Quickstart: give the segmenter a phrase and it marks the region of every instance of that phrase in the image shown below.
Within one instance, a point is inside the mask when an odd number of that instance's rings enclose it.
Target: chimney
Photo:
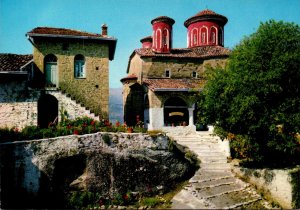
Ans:
[[[107,33],[108,31],[107,32],[108,29],[108,28],[106,24],[104,24],[100,27],[102,28],[102,36],[106,36],[109,34]]]

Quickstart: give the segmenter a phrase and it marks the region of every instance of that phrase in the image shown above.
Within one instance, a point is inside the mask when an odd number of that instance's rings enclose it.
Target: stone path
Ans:
[[[187,186],[172,198],[172,209],[221,209],[233,209],[237,208],[248,209],[269,209],[273,207],[259,195],[252,186],[237,178],[231,171],[231,167],[229,163],[227,163],[227,158],[225,153],[220,146],[219,142],[222,141],[217,137],[213,137],[211,132],[198,132],[195,134],[191,134],[186,136],[182,135],[169,135],[180,144],[186,146],[191,150],[196,153],[201,161],[200,168],[190,180]]]

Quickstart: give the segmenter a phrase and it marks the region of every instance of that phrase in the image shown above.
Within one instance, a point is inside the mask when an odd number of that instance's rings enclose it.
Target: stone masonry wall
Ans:
[[[208,66],[215,67],[218,65],[224,67],[226,62],[226,59],[215,59],[199,60],[201,59],[193,60],[173,59],[153,58],[151,62],[146,62],[143,66],[143,78],[164,78],[165,76],[165,71],[170,69],[171,73],[171,78],[192,78],[192,74],[193,72],[197,72],[199,78],[203,76],[203,73]]]
[[[300,178],[300,168],[299,166],[295,168],[291,169],[260,169],[246,168],[234,166],[233,170],[236,174],[255,186],[264,193],[266,197],[268,197],[272,200],[280,204],[282,208],[287,209],[296,209],[300,207],[300,196],[299,192],[300,184],[299,180]]]
[[[22,80],[22,81],[15,80],[17,81],[10,81],[0,82],[0,127],[16,127],[21,129],[27,125],[37,125],[37,103],[40,93],[34,90],[28,90],[26,87],[26,81]]]
[[[54,54],[57,58],[58,80],[58,87],[70,94],[75,99],[104,118],[108,118],[109,92],[109,61],[108,56],[109,52],[108,45],[102,44],[91,43],[84,41],[72,42],[68,42],[69,46],[65,51],[62,46],[66,43],[51,41],[36,41],[33,54],[35,63],[38,69],[42,72],[44,72],[44,59],[47,54]],[[85,58],[86,78],[74,79],[74,57],[79,54],[82,54]]]

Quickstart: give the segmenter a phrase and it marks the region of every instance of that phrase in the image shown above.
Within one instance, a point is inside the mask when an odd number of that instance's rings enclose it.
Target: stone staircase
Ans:
[[[237,178],[231,171],[231,165],[227,161],[227,155],[224,151],[221,140],[210,132],[195,132],[197,133],[186,135],[177,135],[167,134],[171,137],[178,143],[187,147],[197,155],[201,162],[200,164],[200,168],[190,180],[187,186],[172,198],[172,209],[221,209],[234,209],[238,208],[247,209],[269,209],[273,207],[259,195],[252,186]]]
[[[60,108],[62,108],[67,111],[70,119],[74,119],[78,117],[81,117],[86,116],[91,118],[95,120],[99,120],[99,116],[97,116],[88,109],[87,108],[83,106],[75,100],[74,100],[61,91],[56,89],[49,89],[45,92],[48,94],[50,94],[57,98],[57,99],[60,103]]]

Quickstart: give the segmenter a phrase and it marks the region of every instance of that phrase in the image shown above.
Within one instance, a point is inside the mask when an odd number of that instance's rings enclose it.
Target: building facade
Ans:
[[[210,10],[204,10],[186,20],[184,24],[187,29],[187,48],[172,48],[172,37],[173,33],[172,28],[175,22],[172,18],[164,16],[157,17],[151,21],[153,34],[142,39],[141,38],[142,48],[134,50],[130,57],[127,72],[127,76],[121,79],[123,86],[124,121],[129,125],[134,125],[139,121],[143,121],[146,127],[150,130],[162,129],[162,130],[177,126],[185,127],[194,130],[196,110],[195,101],[195,94],[202,90],[205,81],[203,75],[206,68],[219,66],[224,67],[230,51],[224,47],[224,26],[227,22],[227,18]]]
[[[22,72],[27,75],[25,80],[23,89],[30,93],[34,93],[35,97],[24,98],[23,100],[32,102],[33,106],[32,110],[28,114],[28,119],[25,124],[39,125],[41,127],[47,127],[50,122],[56,122],[60,120],[61,113],[67,114],[69,118],[73,118],[84,115],[97,119],[102,118],[108,119],[109,93],[109,61],[113,60],[117,41],[115,38],[107,36],[107,25],[102,25],[102,29],[101,34],[89,33],[71,29],[60,28],[40,27],[35,28],[26,34],[28,40],[33,44],[33,55],[31,55],[31,67]],[[0,127],[7,126],[24,127],[24,122],[21,126],[17,123],[2,123]],[[4,100],[0,105],[2,110],[4,110]],[[6,106],[13,105],[7,101]],[[12,80],[16,79],[16,75],[10,79]],[[6,85],[6,90],[11,88]],[[15,111],[11,110],[12,114]]]

